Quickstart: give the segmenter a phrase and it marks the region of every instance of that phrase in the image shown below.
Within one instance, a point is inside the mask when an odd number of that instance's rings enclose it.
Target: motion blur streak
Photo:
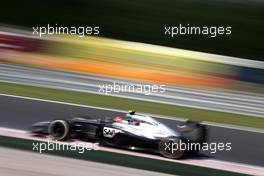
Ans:
[[[264,82],[263,76],[264,72],[263,70],[264,66],[263,62],[246,60],[242,59],[195,52],[151,45],[102,38],[88,37],[82,39],[72,36],[54,36],[44,39],[11,35],[5,33],[0,36],[3,44],[1,60],[6,62],[33,65],[41,67],[60,69],[82,72],[99,74],[132,79],[162,82],[177,85],[195,87],[219,88],[243,90],[250,91],[262,91],[261,86]]]
[[[264,117],[264,96],[257,94],[243,94],[240,92],[231,91],[227,92],[212,91],[192,88],[184,88],[173,86],[167,86],[165,93],[155,93],[148,95],[130,92],[117,92],[119,93],[112,92],[110,95],[150,101],[176,105],[181,105],[191,107],[196,107],[204,109],[210,109],[241,114],[253,115],[254,116]],[[88,75],[66,72],[49,70],[12,65],[0,64],[0,80],[8,82],[40,86],[85,92],[99,93],[99,85],[113,84],[113,82],[124,84],[137,84],[142,82],[135,82],[126,80],[95,76],[96,75]]]
[[[40,176],[53,175],[56,173],[56,176],[87,176],[87,174],[97,176],[107,176],[111,175],[120,176],[129,176],[133,175],[142,176],[170,176],[167,174],[159,173],[148,171],[130,168],[99,163],[66,158],[62,157],[47,155],[41,155],[37,153],[28,152],[17,150],[13,150],[5,148],[0,148],[0,172],[7,176],[16,176],[18,175],[23,176],[36,175]]]
[[[245,164],[230,162],[222,161],[211,159],[193,159],[177,160],[173,160],[169,159],[159,156],[142,153],[141,153],[134,151],[123,150],[112,148],[102,147],[101,145],[100,150],[103,151],[122,154],[135,156],[160,160],[172,162],[176,163],[189,164],[196,166],[199,166],[217,169],[247,174],[258,175],[264,172],[264,168],[262,167]],[[29,133],[25,131],[12,129],[4,128],[0,128],[0,135],[4,136],[8,136],[22,139],[26,139],[31,140],[45,142],[43,141],[47,141],[47,139],[32,137]],[[68,145],[72,145],[79,142],[77,140],[69,143],[66,144]],[[55,143],[64,143],[62,142],[58,142],[58,141]]]

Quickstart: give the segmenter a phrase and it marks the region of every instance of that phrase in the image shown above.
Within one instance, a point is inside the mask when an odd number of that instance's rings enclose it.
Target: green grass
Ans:
[[[169,105],[158,103],[144,101],[121,98],[109,96],[78,92],[61,90],[39,87],[20,85],[16,84],[4,83],[0,82],[0,93],[16,95],[38,98],[60,101],[79,104],[101,107],[118,109],[123,110],[127,110],[133,108],[140,112],[176,117],[187,118],[193,120],[213,122],[236,125],[257,128],[264,129],[264,118],[261,118],[250,116],[209,110],[205,110],[173,105]]]

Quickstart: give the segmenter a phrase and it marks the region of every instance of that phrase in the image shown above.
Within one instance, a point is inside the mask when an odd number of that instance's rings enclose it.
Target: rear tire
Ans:
[[[159,143],[159,151],[161,155],[167,158],[174,159],[180,159],[184,157],[186,153],[186,150],[181,150],[180,145],[182,143],[187,144],[184,141],[179,138],[173,137],[171,138],[166,138],[162,139]]]
[[[51,122],[48,127],[48,132],[51,137],[55,140],[62,141],[64,141],[68,139],[70,129],[69,126],[68,122],[64,120],[55,120]]]

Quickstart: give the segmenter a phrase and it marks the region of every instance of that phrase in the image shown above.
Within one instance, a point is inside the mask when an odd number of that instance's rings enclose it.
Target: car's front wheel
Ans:
[[[51,122],[48,127],[48,132],[49,134],[54,140],[63,141],[68,139],[70,129],[69,126],[68,122],[64,120],[55,120]]]

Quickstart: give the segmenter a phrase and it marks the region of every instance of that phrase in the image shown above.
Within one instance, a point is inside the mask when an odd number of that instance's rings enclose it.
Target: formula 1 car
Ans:
[[[200,149],[190,150],[186,148],[182,149],[178,146],[185,144],[185,146],[190,143],[194,143],[197,145],[202,145],[206,140],[207,129],[206,126],[196,122],[191,121],[187,121],[182,124],[175,126],[175,128],[170,128],[156,119],[149,116],[136,114],[135,111],[131,111],[122,117],[119,116],[111,118],[96,119],[88,117],[76,117],[71,119],[63,120],[60,119],[33,124],[32,133],[35,135],[48,135],[55,140],[64,141],[71,139],[84,139],[90,141],[97,141],[100,145],[142,151],[159,153],[165,157],[173,159],[179,159],[195,153]]]

